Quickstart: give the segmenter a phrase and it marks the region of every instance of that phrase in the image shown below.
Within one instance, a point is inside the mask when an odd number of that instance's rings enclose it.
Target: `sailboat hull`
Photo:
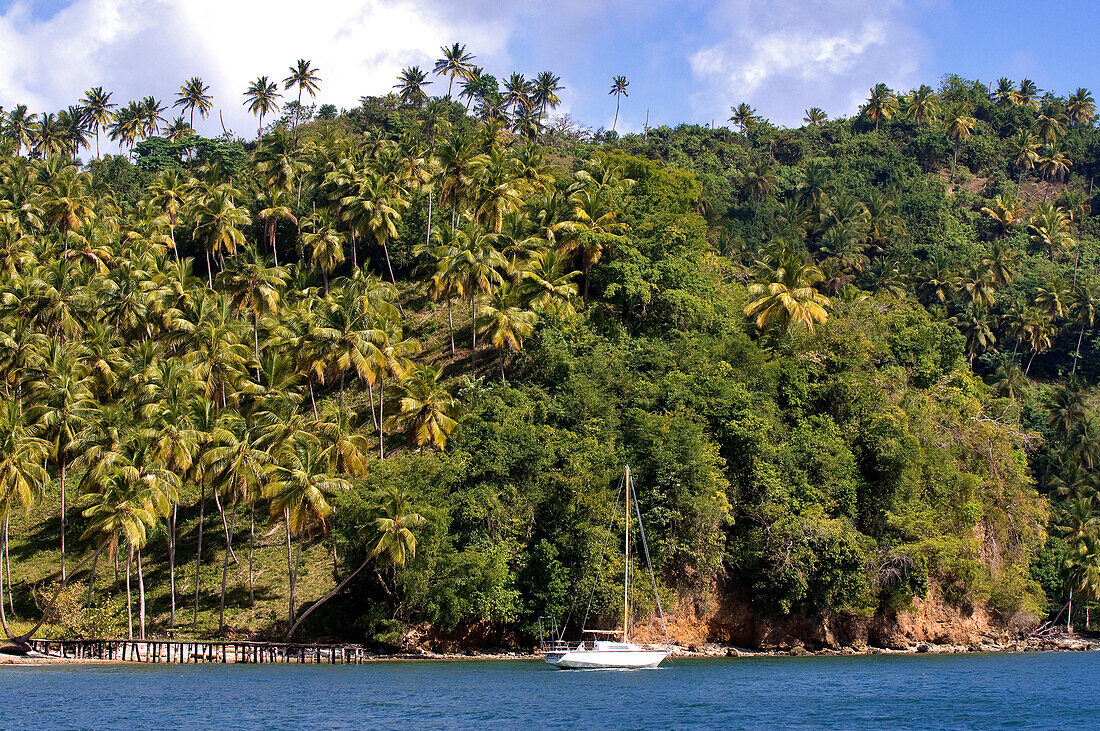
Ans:
[[[564,652],[551,652],[546,655],[545,661],[558,669],[629,669],[656,668],[670,653],[664,650],[653,650],[572,650]]]

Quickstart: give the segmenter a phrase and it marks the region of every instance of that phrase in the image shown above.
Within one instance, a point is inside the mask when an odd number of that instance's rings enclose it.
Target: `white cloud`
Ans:
[[[854,113],[870,86],[881,81],[900,88],[913,83],[925,42],[907,22],[900,4],[886,0],[871,3],[852,0],[793,0],[777,3],[766,0],[728,0],[711,13],[711,32],[722,39],[701,46],[688,57],[693,74],[703,88],[691,96],[692,111],[700,117],[726,119],[729,106],[746,101],[776,124],[800,125],[805,107],[818,105],[834,116]]]
[[[216,113],[223,111],[226,126],[250,137],[256,124],[244,108],[242,94],[249,81],[264,73],[277,81],[298,58],[308,58],[319,68],[323,80],[318,101],[353,107],[361,95],[387,93],[403,66],[418,64],[428,71],[441,46],[459,40],[478,52],[478,63],[507,64],[506,42],[512,31],[506,21],[456,17],[443,6],[429,7],[427,0],[313,0],[305,4],[288,0],[77,0],[46,19],[35,17],[27,0],[18,0],[0,19],[0,104],[26,103],[33,111],[58,109],[76,102],[88,87],[101,85],[115,93],[114,101],[122,102],[152,94],[169,106],[181,82],[197,74],[210,86],[216,102],[212,118],[195,125],[209,135],[220,131]]]

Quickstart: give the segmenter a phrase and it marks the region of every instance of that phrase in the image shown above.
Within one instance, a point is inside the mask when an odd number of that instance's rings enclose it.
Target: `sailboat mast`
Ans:
[[[624,615],[623,638],[624,643],[628,642],[629,604],[629,578],[630,556],[629,550],[630,546],[630,511],[631,477],[630,468],[627,464],[625,474],[625,493],[626,497],[625,508],[626,519],[624,561]]]

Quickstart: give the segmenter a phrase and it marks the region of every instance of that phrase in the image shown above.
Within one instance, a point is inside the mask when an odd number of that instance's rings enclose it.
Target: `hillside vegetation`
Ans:
[[[245,95],[262,128],[257,140],[197,137],[190,126],[214,108],[201,79],[189,79],[175,97],[183,116],[168,124],[155,97],[116,108],[101,88],[58,115],[6,110],[0,130],[0,515],[5,525],[1,617],[9,636],[28,630],[47,607],[46,634],[307,635],[395,645],[426,637],[497,643],[530,642],[541,615],[611,627],[622,621],[621,472],[630,464],[666,610],[706,618],[735,598],[762,619],[835,613],[881,618],[926,597],[1022,627],[1058,615],[1084,620],[1100,589],[1095,461],[1100,460],[1097,229],[1091,210],[1099,144],[1092,96],[1082,89],[1065,98],[1004,80],[992,88],[954,76],[904,94],[877,85],[858,117],[834,120],[812,107],[801,129],[777,129],[744,104],[732,108],[731,128],[663,127],[624,137],[551,116],[561,85],[551,73],[497,83],[457,44],[435,66],[441,96],[427,96],[428,72],[407,68],[393,93],[346,110],[311,104],[322,79],[302,60],[282,85],[261,76]],[[654,612],[650,588],[639,581],[634,602],[639,625]],[[98,154],[101,131],[122,145],[123,155]],[[622,104],[628,81],[618,77],[611,91]]]

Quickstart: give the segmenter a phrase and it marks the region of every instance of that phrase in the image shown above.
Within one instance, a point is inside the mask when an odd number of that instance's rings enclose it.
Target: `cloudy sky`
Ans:
[[[608,94],[611,76],[626,75],[630,82],[619,129],[640,129],[649,113],[650,124],[724,122],[731,106],[745,100],[777,124],[798,125],[807,106],[820,106],[834,116],[853,113],[871,85],[883,81],[898,89],[936,80],[950,71],[988,82],[1001,76],[1034,78],[1042,88],[1064,93],[1082,85],[1100,91],[1093,36],[1100,25],[1100,3],[1004,0],[599,0],[310,0],[0,0],[0,104],[27,103],[32,111],[55,110],[75,102],[89,86],[104,85],[120,101],[151,95],[170,102],[183,79],[198,74],[215,94],[215,115],[197,126],[201,132],[217,133],[219,109],[229,129],[251,136],[255,126],[241,103],[247,81],[264,74],[281,79],[297,57],[310,58],[324,77],[319,101],[352,107],[360,95],[386,93],[404,65],[430,67],[441,45],[461,41],[491,73],[554,71],[564,79],[564,109],[593,127],[610,126],[615,102]],[[442,94],[442,80],[428,90]]]

